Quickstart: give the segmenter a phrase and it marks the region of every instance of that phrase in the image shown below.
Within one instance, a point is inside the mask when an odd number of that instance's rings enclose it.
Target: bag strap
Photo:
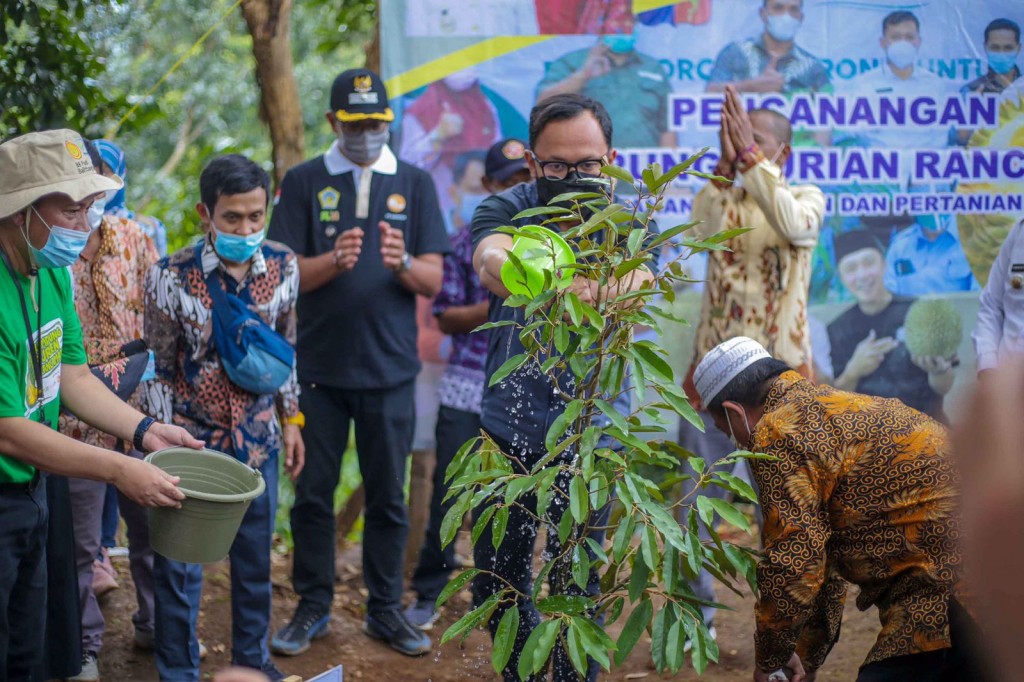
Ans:
[[[205,280],[211,300],[211,306],[214,313],[218,308],[223,309],[228,306],[227,294],[223,280],[219,275],[218,271],[215,269],[205,276]],[[200,272],[203,273],[203,260],[202,256],[203,242],[196,245],[195,250],[196,258]]]

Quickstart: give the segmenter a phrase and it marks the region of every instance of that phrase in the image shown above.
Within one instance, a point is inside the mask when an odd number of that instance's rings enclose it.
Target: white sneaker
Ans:
[[[99,682],[100,678],[98,668],[98,659],[96,654],[90,651],[83,652],[82,663],[82,668],[80,673],[74,677],[66,678],[70,681],[75,682]]]

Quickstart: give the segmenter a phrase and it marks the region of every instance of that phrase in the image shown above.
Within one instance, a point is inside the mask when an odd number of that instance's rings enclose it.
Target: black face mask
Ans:
[[[600,192],[604,191],[604,185],[588,180],[581,179],[574,171],[565,178],[556,180],[540,177],[536,179],[536,183],[540,205],[546,206],[550,204],[551,199],[562,194],[573,192]],[[574,201],[568,201],[555,204],[572,210]]]

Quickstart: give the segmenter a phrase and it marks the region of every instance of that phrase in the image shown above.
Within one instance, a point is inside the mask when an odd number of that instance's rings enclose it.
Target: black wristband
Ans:
[[[134,433],[133,442],[134,447],[141,452],[144,451],[142,442],[146,433],[155,422],[154,418],[146,416],[139,423]]]

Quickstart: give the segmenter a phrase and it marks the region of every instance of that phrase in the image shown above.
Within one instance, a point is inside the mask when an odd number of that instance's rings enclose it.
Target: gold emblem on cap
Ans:
[[[407,203],[405,198],[403,195],[395,193],[388,196],[386,202],[387,209],[394,213],[400,213],[405,210]]]
[[[1024,284],[1024,278],[1020,275],[1014,275],[1011,279],[1011,287],[1016,290],[1020,290]]]
[[[368,75],[363,75],[354,77],[353,86],[356,92],[365,93],[372,91],[372,78]]]
[[[83,156],[83,151],[73,142],[68,139],[65,143],[66,148],[71,157],[75,160],[80,160]]]
[[[515,160],[522,159],[525,155],[525,148],[523,144],[516,140],[510,140],[502,147],[502,152],[505,157],[510,160]]]

